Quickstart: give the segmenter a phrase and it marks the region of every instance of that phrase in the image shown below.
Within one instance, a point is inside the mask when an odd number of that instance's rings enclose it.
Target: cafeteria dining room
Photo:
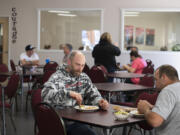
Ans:
[[[153,0],[149,1],[139,0],[115,0],[111,1],[107,0],[35,0],[0,0],[0,84],[3,84],[0,88],[0,114],[2,119],[0,122],[0,135],[30,135],[34,134],[34,124],[35,120],[32,101],[34,90],[42,89],[44,84],[49,78],[56,70],[47,73],[44,69],[46,64],[47,59],[51,62],[56,62],[59,68],[63,65],[64,51],[59,49],[59,44],[71,44],[74,51],[81,47],[84,49],[79,51],[85,56],[85,64],[91,69],[94,65],[94,59],[92,53],[94,46],[98,44],[102,33],[107,32],[112,36],[112,43],[119,47],[121,54],[115,57],[116,63],[121,67],[130,63],[130,48],[134,47],[138,48],[138,52],[144,60],[151,60],[154,66],[154,72],[162,65],[169,65],[176,69],[178,74],[180,74],[180,61],[177,59],[180,58],[180,31],[180,1],[176,0],[169,2],[162,0]],[[95,123],[91,123],[87,120],[83,121],[73,118],[80,123],[84,123],[97,134],[110,134],[114,135],[119,134],[128,134],[128,132],[137,135],[142,133],[137,130],[128,126],[128,120],[139,129],[138,122],[146,121],[146,117],[137,120],[129,116],[127,121],[111,121],[107,126],[105,121],[100,124],[92,118]],[[39,58],[39,64],[42,69],[33,66],[29,69],[33,74],[27,75],[22,72],[22,68],[19,64],[20,58],[20,54],[24,52],[24,49],[29,43],[35,47],[34,52],[38,54]],[[13,88],[11,79],[17,75],[18,86],[12,97],[8,95],[8,90],[10,86]],[[111,103],[109,110],[104,111],[99,107],[100,111],[92,112],[94,116],[98,116],[98,114],[110,116],[105,111],[114,111]],[[67,117],[63,115],[62,120],[70,118],[67,113]],[[148,134],[155,133],[153,128],[152,132],[145,130]],[[34,77],[34,72],[38,72],[38,76]],[[29,76],[29,82],[23,79]],[[37,124],[37,131],[41,131],[39,126]],[[163,79],[170,76],[165,74],[165,78],[162,74]],[[12,110],[10,115],[6,109]],[[48,74],[48,78],[45,78],[45,72]],[[155,84],[152,90],[156,91]],[[142,103],[138,105],[141,109]],[[25,108],[28,103],[27,112]],[[80,114],[88,112],[77,112]],[[81,118],[87,115],[82,114]],[[38,78],[40,82],[33,78]],[[62,118],[59,114],[57,118]],[[116,71],[119,72],[128,72],[126,71]],[[6,68],[2,67],[1,65],[6,66]],[[12,61],[14,65],[12,69]],[[8,103],[9,108],[6,108]],[[91,119],[90,116],[86,119]],[[166,126],[161,127],[166,129]],[[113,83],[119,83],[115,81]],[[12,102],[8,102],[12,99]]]

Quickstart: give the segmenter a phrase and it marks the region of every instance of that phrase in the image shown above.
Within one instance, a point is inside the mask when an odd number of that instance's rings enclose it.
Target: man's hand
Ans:
[[[70,96],[76,100],[79,105],[81,105],[82,101],[82,97],[81,94],[78,93],[73,91],[70,91]]]
[[[99,105],[103,110],[107,110],[109,106],[109,102],[108,104],[107,100],[102,99],[99,101]]]
[[[145,100],[141,100],[137,103],[139,104],[137,105],[139,113],[141,113],[145,114],[145,112],[152,109],[153,107],[154,106],[147,101]]]

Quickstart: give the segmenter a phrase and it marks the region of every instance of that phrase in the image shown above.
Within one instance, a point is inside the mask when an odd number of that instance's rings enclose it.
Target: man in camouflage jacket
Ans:
[[[82,73],[85,63],[85,57],[82,53],[78,51],[73,51],[75,52],[72,52],[68,60],[68,61],[67,65],[63,64],[63,65],[57,68],[57,70],[44,85],[41,96],[43,101],[49,103],[53,105],[68,106],[73,106],[77,104],[82,105],[80,104],[95,105],[99,105],[102,109],[106,110],[107,109],[109,105],[107,101],[103,99],[97,89],[92,83],[88,76],[84,73]],[[95,132],[86,125],[75,122],[74,123],[67,121],[66,120],[66,125],[67,135],[96,135]]]

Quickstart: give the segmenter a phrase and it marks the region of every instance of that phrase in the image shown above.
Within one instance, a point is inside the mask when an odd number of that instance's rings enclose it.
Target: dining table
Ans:
[[[131,73],[126,71],[117,71],[119,72],[109,73],[108,72],[107,76],[113,78],[120,79],[120,82],[125,82],[126,79],[135,78],[141,78],[145,76],[146,74]]]
[[[106,110],[98,109],[100,110],[90,112],[86,112],[80,111],[76,109],[74,108],[76,107],[68,107],[60,108],[56,108],[56,111],[60,117],[61,117],[65,120],[82,123],[86,124],[91,126],[98,127],[102,128],[103,130],[104,135],[112,135],[113,131],[113,129],[121,127],[123,127],[123,133],[121,134],[126,135],[127,133],[127,126],[134,125],[132,124],[137,124],[137,123],[145,121],[145,120],[143,117],[141,118],[130,117],[126,120],[116,120],[115,117],[113,107],[115,105],[111,104],[110,104],[108,109]]]
[[[36,66],[22,66],[22,69],[21,69],[16,72],[20,75],[21,81],[21,108],[23,111],[24,95],[24,86],[23,88],[24,81],[24,77],[28,77],[29,79],[29,81],[31,81],[33,77],[38,77],[43,75],[44,74],[43,69],[44,65],[40,65]],[[31,85],[29,89],[28,87],[29,91],[31,89]]]
[[[154,87],[145,86],[136,84],[124,83],[117,83],[106,82],[102,83],[93,83],[99,91],[105,92],[108,93],[108,100],[110,104],[111,95],[113,95],[110,93],[125,92],[129,92],[134,91],[138,92],[141,91],[145,91],[154,90]]]

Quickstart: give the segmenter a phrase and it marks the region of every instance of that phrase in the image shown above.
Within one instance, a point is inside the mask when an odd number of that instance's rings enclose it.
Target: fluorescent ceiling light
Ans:
[[[126,14],[123,16],[128,17],[136,17],[140,15],[134,15],[128,14],[130,15]]]
[[[139,16],[140,12],[125,12],[124,16],[134,17]]]
[[[125,12],[126,15],[139,15],[141,13],[139,12]]]
[[[78,15],[73,14],[58,14],[58,16],[65,16],[74,17]]]
[[[67,14],[71,12],[69,11],[61,11],[51,10],[47,12],[54,13],[62,13]]]

